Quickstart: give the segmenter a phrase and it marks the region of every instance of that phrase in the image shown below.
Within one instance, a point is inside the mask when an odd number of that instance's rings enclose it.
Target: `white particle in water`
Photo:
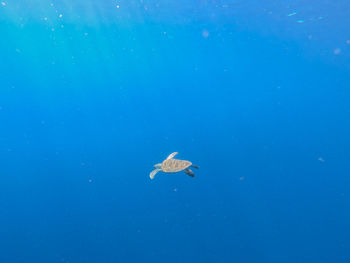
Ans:
[[[339,55],[341,53],[341,49],[339,48],[335,48],[337,49],[334,49],[333,53],[336,55]]]
[[[6,6],[6,3],[5,2],[1,2],[2,6]]]
[[[204,38],[208,38],[210,34],[209,31],[205,30],[202,31],[202,35]]]

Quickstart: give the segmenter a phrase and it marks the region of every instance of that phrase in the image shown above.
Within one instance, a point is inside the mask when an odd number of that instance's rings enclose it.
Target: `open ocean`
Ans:
[[[0,0],[0,263],[270,263],[350,263],[350,2],[346,0],[162,0]],[[158,173],[152,181],[149,173],[172,152],[180,152],[175,158],[187,160],[200,167],[193,178],[183,173]]]

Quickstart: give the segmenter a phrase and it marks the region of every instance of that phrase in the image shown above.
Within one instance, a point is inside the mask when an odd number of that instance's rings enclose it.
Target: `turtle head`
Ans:
[[[154,167],[156,169],[161,168],[161,163],[157,163],[159,164],[155,164]]]

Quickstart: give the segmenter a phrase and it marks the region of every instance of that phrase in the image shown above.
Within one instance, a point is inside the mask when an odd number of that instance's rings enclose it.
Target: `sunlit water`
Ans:
[[[350,4],[346,1],[254,1],[146,1],[85,1],[7,0],[0,3],[0,263],[41,262],[89,263],[128,262],[265,262],[350,263],[350,152]],[[149,177],[153,165],[162,162],[171,152],[179,151],[176,158],[189,160],[200,167],[192,178],[183,173],[174,174],[158,173],[153,181]]]

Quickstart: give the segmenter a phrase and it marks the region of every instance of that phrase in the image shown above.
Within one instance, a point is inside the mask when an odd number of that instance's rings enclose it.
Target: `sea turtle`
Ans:
[[[194,174],[192,170],[188,169],[188,167],[193,167],[198,169],[199,167],[192,164],[190,161],[184,160],[174,159],[173,157],[179,152],[175,152],[171,154],[161,163],[154,165],[155,170],[153,170],[150,174],[150,178],[153,179],[156,174],[156,173],[161,171],[167,173],[174,173],[178,172],[183,171],[188,175],[194,178]]]

